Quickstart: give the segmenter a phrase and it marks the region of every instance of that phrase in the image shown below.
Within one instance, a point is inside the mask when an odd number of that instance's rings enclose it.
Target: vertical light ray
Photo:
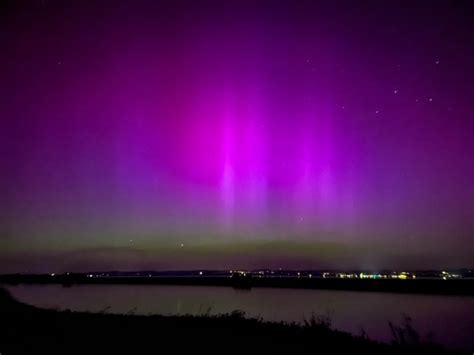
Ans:
[[[266,140],[264,134],[265,127],[262,113],[262,100],[258,91],[254,88],[244,95],[245,103],[243,111],[245,116],[245,127],[246,136],[245,140],[247,145],[246,149],[247,161],[245,169],[246,173],[245,193],[246,201],[249,207],[250,216],[249,221],[252,225],[264,225],[266,216],[267,180],[267,171],[265,161],[266,150],[268,149]]]
[[[220,182],[220,191],[222,207],[221,224],[225,231],[229,231],[233,227],[235,196],[235,172],[233,159],[234,143],[233,111],[231,97],[228,95],[224,97],[223,120],[223,127],[222,138],[223,156],[221,165],[222,167]]]

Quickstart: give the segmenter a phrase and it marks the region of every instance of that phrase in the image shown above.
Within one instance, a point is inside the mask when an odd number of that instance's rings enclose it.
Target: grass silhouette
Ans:
[[[328,353],[357,354],[449,354],[448,350],[428,344],[415,335],[414,331],[409,323],[399,327],[393,326],[394,340],[393,344],[385,344],[370,340],[365,335],[357,336],[331,329],[330,317],[313,315],[302,324],[264,321],[260,318],[245,318],[245,312],[237,310],[227,314],[211,315],[209,308],[199,315],[164,316],[160,315],[134,315],[134,308],[127,315],[109,314],[107,308],[98,313],[46,310],[23,304],[13,299],[7,291],[0,288],[0,351],[1,355],[28,354],[187,354],[197,353],[216,354],[324,354]]]

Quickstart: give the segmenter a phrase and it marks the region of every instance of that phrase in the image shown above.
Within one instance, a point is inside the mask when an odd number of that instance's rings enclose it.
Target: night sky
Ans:
[[[429,268],[472,267],[474,263],[474,19],[474,6],[466,1],[58,1],[4,1],[0,6],[0,272],[58,272],[62,271],[278,267],[289,268]]]

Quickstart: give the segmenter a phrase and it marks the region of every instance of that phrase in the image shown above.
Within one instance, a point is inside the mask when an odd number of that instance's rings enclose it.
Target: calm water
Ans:
[[[422,335],[433,331],[435,340],[449,346],[466,350],[470,352],[474,350],[474,297],[418,295],[321,290],[255,288],[249,291],[223,287],[177,286],[147,285],[140,286],[114,285],[87,285],[65,288],[59,285],[19,285],[8,288],[19,301],[41,307],[87,311],[100,311],[110,306],[109,313],[126,313],[132,310],[137,314],[157,313],[162,314],[197,314],[204,313],[210,308],[211,314],[226,313],[236,309],[245,311],[247,316],[252,317],[260,316],[267,320],[278,321],[301,321],[313,312],[318,315],[331,315],[333,328],[360,334],[362,327],[371,338],[387,341],[391,338],[388,322],[401,323],[403,314],[410,315],[416,328]]]

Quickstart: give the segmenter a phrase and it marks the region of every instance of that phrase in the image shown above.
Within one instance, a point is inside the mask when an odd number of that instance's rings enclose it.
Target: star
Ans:
[[[398,92],[398,90],[396,89],[392,92],[395,94],[399,93]]]

